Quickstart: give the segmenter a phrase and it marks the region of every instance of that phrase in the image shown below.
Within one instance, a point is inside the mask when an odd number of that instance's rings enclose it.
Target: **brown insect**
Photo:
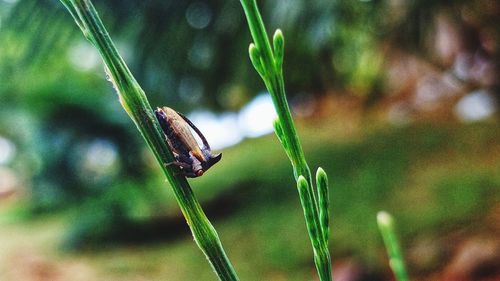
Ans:
[[[203,175],[207,170],[221,159],[222,154],[213,155],[210,147],[206,139],[198,128],[186,117],[182,114],[168,107],[164,107],[155,109],[155,114],[167,139],[167,143],[173,152],[176,160],[166,165],[174,165],[179,167],[182,175],[193,178]],[[193,135],[192,130],[198,135],[204,145],[201,147]]]

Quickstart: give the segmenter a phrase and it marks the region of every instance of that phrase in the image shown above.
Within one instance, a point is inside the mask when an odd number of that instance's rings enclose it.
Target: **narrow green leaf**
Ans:
[[[262,60],[261,55],[259,49],[254,45],[256,44],[251,43],[249,46],[249,56],[253,65],[256,70],[261,76],[264,80],[265,76],[265,72],[264,67],[262,63]]]
[[[329,203],[330,199],[329,198],[328,179],[326,174],[324,170],[320,167],[318,167],[316,175],[316,182],[318,195],[319,215],[322,233],[325,244],[328,244],[329,236]]]
[[[404,261],[402,253],[400,249],[399,244],[395,230],[394,221],[391,215],[384,211],[382,211],[377,214],[377,221],[379,229],[383,238],[384,242],[389,258],[389,263],[392,270],[395,276],[398,281],[410,281],[406,270]]]
[[[282,145],[289,159],[290,157],[289,148],[284,134],[281,125],[279,118],[277,117],[273,122],[274,130],[278,138],[278,139]]]
[[[297,186],[301,203],[303,207],[304,214],[308,231],[312,239],[311,240],[313,248],[319,248],[322,243],[322,235],[318,232],[318,228],[315,222],[315,210],[312,199],[309,192],[309,184],[307,180],[300,174],[297,181]]]
[[[301,203],[303,208],[306,225],[310,238],[314,254],[314,261],[321,281],[331,280],[331,260],[327,243],[325,243],[320,227],[320,225],[316,220],[316,213],[317,211],[312,200],[310,190],[311,188],[307,180],[301,175],[297,178],[297,186]]]
[[[274,56],[275,66],[277,71],[281,71],[282,69],[283,60],[284,54],[284,37],[281,30],[277,29],[274,34],[273,39]]]

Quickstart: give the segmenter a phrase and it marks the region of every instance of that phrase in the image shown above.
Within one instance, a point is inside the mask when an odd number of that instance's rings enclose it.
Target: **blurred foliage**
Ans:
[[[380,265],[387,262],[376,226],[375,215],[383,207],[396,215],[405,253],[409,252],[418,242],[455,229],[474,232],[485,227],[482,218],[500,198],[500,163],[498,157],[490,152],[499,146],[498,127],[494,125],[478,125],[464,126],[423,124],[406,128],[364,128],[352,139],[332,142],[331,122],[325,121],[320,127],[300,126],[298,131],[303,135],[305,151],[313,163],[321,163],[329,172],[332,188],[332,230],[331,245],[334,262],[353,256],[372,272],[380,272]],[[224,151],[225,161],[204,176],[192,182],[197,193],[203,199],[208,215],[213,218],[241,278],[263,280],[301,280],[310,279],[314,271],[309,245],[303,241],[306,229],[286,157],[273,135],[262,138],[249,140]],[[98,277],[86,276],[86,280],[119,280],[136,276],[153,280],[167,277],[177,280],[212,280],[213,274],[195,245],[177,209],[170,204],[172,210],[154,220],[142,217],[124,220],[123,211],[101,201],[113,202],[109,197],[98,199],[88,206],[82,218],[83,208],[65,214],[73,223],[72,229],[66,235],[66,247],[96,248],[71,257],[74,264],[76,257],[86,273],[97,271]],[[48,232],[67,230],[66,224],[54,223],[55,217],[48,217],[38,224],[29,223],[25,228],[39,230],[44,234],[23,238],[44,245]],[[131,188],[122,185],[114,187],[120,190],[124,200],[131,200],[135,195]],[[16,231],[12,225],[7,225],[0,237],[8,236],[9,231]],[[114,245],[124,243],[127,247],[102,247],[104,243]],[[60,234],[50,236],[52,243],[59,243]],[[125,211],[130,212],[138,206],[131,203]],[[386,280],[372,274],[370,280]],[[17,240],[26,235],[17,230]],[[165,203],[173,202],[174,198],[166,198]],[[170,242],[150,244],[159,240]],[[306,138],[313,135],[317,138]]]
[[[436,126],[428,124],[405,128],[369,129],[354,142],[331,142],[331,133],[318,134],[314,139],[303,138],[305,151],[313,163],[319,163],[328,171],[331,182],[333,252],[337,255],[352,251],[358,255],[373,258],[377,256],[379,237],[375,221],[376,212],[384,208],[398,214],[398,220],[404,237],[428,234],[440,229],[453,227],[458,224],[468,222],[486,212],[499,198],[500,179],[495,171],[500,168],[497,156],[490,159],[489,151],[498,145],[498,129],[491,125],[455,126]],[[280,149],[273,135],[259,139],[249,140],[237,146],[224,151],[224,161],[204,176],[191,182],[199,197],[203,201],[209,216],[216,219],[229,215],[239,217],[241,230],[250,228],[247,221],[253,216],[262,217],[250,219],[263,222],[258,227],[273,227],[270,233],[295,231],[294,226],[306,232],[294,188],[294,179],[290,175],[286,156]],[[89,228],[79,234],[87,236],[73,236],[74,245],[98,245],[104,241],[128,241],[127,235],[136,236],[143,234],[143,241],[150,241],[156,235],[146,232],[152,227],[137,228],[137,223],[148,219],[143,217],[136,217],[132,227],[117,233],[104,227]],[[175,213],[166,218],[161,216],[165,226],[176,225],[180,215]],[[306,136],[316,133],[319,127],[299,127],[299,131]],[[259,237],[264,241],[274,241],[279,244],[277,238]],[[164,198],[165,204],[172,205],[174,198]],[[329,125],[322,125],[321,131],[328,131]],[[261,210],[262,215],[256,215],[253,210]],[[83,220],[78,228],[86,226]],[[98,234],[104,229],[106,235]],[[165,234],[174,229],[170,228]]]
[[[383,61],[391,48],[413,52],[438,64],[434,42],[439,28],[438,21],[443,15],[451,20],[464,38],[465,48],[471,52],[480,51],[498,60],[499,55],[498,8],[500,4],[494,0],[468,1],[457,0],[437,1],[377,1],[321,0],[316,1],[291,0],[287,1],[261,1],[264,18],[271,28],[282,27],[288,42],[285,57],[285,70],[290,96],[321,95],[330,89],[349,89],[358,94],[379,96],[383,79]],[[237,109],[263,88],[250,67],[246,53],[250,36],[238,1],[191,1],[123,0],[119,1],[97,1],[98,8],[118,43],[120,49],[154,104],[170,104],[182,111],[199,106],[233,110]],[[19,0],[12,2],[0,2],[3,11],[2,46],[3,65],[11,65],[5,77],[11,77],[13,69],[23,70],[21,79],[32,78],[25,70],[36,67],[46,75],[52,76],[69,71],[70,66],[61,57],[73,56],[72,60],[85,60],[93,50],[76,51],[83,44],[69,18],[56,0]],[[32,73],[43,81],[48,80],[39,73]],[[491,40],[492,47],[486,48],[484,40]],[[86,73],[76,72],[76,81]],[[72,87],[83,86],[67,81]],[[450,65],[439,65],[445,69]]]

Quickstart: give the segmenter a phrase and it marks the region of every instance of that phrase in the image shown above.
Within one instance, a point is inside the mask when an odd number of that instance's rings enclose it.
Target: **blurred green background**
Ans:
[[[395,216],[412,280],[497,280],[500,276],[500,113],[500,0],[403,1],[399,0],[288,0],[259,2],[267,26],[282,29],[285,35],[285,84],[307,159],[312,167],[322,166],[329,175],[332,200],[331,250],[336,280],[393,280],[375,220],[378,210],[387,210]],[[106,77],[99,56],[83,36],[61,4],[55,0],[0,0],[0,280],[217,280],[204,257],[194,243],[169,188],[147,147],[126,115]],[[187,114],[206,135],[213,148],[224,153],[223,160],[202,177],[190,181],[219,234],[241,280],[316,280],[312,254],[289,161],[272,132],[273,109],[264,87],[246,55],[250,37],[239,1],[96,0],[95,4],[125,60],[155,106],[167,105]]]

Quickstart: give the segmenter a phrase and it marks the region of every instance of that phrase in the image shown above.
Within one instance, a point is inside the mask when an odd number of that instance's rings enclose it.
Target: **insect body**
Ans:
[[[199,129],[185,116],[168,107],[163,107],[155,109],[155,114],[166,137],[169,146],[173,152],[176,159],[177,160],[167,165],[173,164],[179,167],[182,175],[193,178],[201,176],[207,170],[221,159],[222,154],[213,155],[207,141]],[[192,128],[200,138],[203,144],[203,148],[198,144],[190,128]]]

